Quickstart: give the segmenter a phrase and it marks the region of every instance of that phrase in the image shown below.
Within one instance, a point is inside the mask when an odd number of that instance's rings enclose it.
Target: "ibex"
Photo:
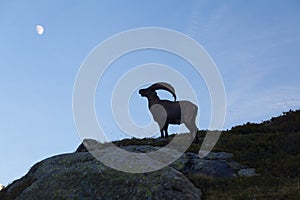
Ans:
[[[197,134],[197,127],[195,122],[198,109],[198,107],[194,104],[189,101],[176,101],[176,97],[175,90],[170,84],[162,82],[154,84],[147,88],[139,90],[139,94],[143,97],[146,97],[148,100],[148,107],[152,115],[154,120],[158,123],[159,127],[160,127],[161,137],[168,137],[168,128],[169,124],[176,124],[178,125],[183,123],[190,131],[192,135],[196,137],[196,142],[200,141],[199,140]],[[165,100],[161,100],[157,95],[156,90],[165,90],[171,93],[174,97],[174,101]]]

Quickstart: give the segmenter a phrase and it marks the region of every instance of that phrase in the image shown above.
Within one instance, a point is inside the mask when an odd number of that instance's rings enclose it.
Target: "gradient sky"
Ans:
[[[0,104],[0,149],[1,153],[0,172],[0,183],[5,185],[24,175],[34,163],[50,156],[74,151],[81,141],[77,133],[72,114],[72,99],[73,85],[80,66],[91,50],[110,36],[129,29],[145,27],[162,27],[179,31],[193,38],[203,46],[215,62],[223,79],[227,97],[227,112],[224,129],[247,122],[260,122],[290,109],[298,109],[300,105],[300,25],[300,1],[157,1],[64,1],[19,1],[1,0],[0,5],[0,89],[1,93]],[[100,105],[96,103],[97,116],[105,122],[104,130],[109,134],[111,139],[120,139],[124,136],[112,121],[109,104],[111,89],[120,76],[128,70],[143,63],[154,62],[172,65],[189,80],[198,93],[201,115],[200,128],[208,128],[210,113],[209,97],[201,77],[197,77],[182,60],[158,51],[141,51],[118,60],[103,79],[107,87],[97,90],[95,102],[107,102]],[[130,109],[136,105],[143,115],[132,115],[141,125],[151,119],[147,113],[146,100],[141,98],[135,93],[130,100]],[[43,35],[38,35],[35,29],[38,24],[44,25],[45,31]],[[168,94],[161,93],[162,97],[169,98]],[[127,66],[120,70],[117,65]],[[179,95],[179,99],[185,98]]]

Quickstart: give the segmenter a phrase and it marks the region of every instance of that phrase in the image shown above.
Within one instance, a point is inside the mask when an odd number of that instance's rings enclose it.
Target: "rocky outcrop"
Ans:
[[[253,168],[249,168],[246,166],[234,161],[234,156],[232,153],[224,152],[209,152],[204,158],[200,158],[196,153],[186,152],[180,158],[170,165],[173,168],[181,172],[186,175],[193,175],[198,174],[211,177],[219,178],[223,177],[224,178],[240,176],[254,176],[258,175]],[[127,151],[139,153],[146,153],[156,151],[161,148],[149,145],[129,145],[127,146],[121,146],[121,148]],[[88,146],[89,150],[102,149],[106,144],[100,144],[94,140],[87,139],[83,141],[84,145],[82,143],[75,152],[88,152],[85,146]],[[176,151],[174,148],[172,151]]]
[[[76,153],[61,155],[46,159],[33,166],[27,175],[16,181],[6,189],[5,193],[7,199],[19,199],[17,200],[37,199],[126,199],[201,199],[201,191],[197,188],[180,172],[170,167],[165,168],[156,172],[140,174],[136,174],[121,172],[107,167],[94,158],[89,152],[78,152]]]
[[[224,177],[249,176],[253,176],[257,175],[254,169],[241,164],[233,160],[234,156],[232,153],[222,152],[209,152],[205,158],[200,158],[197,154],[189,152],[185,152],[180,158],[170,165],[173,168],[181,172],[186,175],[199,174],[203,175],[217,178]],[[132,152],[142,153],[146,153],[158,150],[160,147],[154,147],[150,145],[132,145],[128,146],[124,146],[120,148]],[[96,144],[92,141],[91,141],[86,140],[86,144],[91,147]],[[87,151],[84,148],[80,150]]]
[[[226,152],[211,152],[204,158],[200,158],[197,154],[189,152],[184,153],[181,157],[169,166],[155,172],[143,173],[127,173],[115,170],[106,166],[93,157],[87,150],[85,146],[88,146],[90,150],[105,149],[105,144],[101,144],[93,140],[84,140],[84,145],[82,143],[74,153],[55,156],[44,160],[33,166],[27,175],[11,184],[0,193],[0,199],[19,199],[17,200],[34,199],[125,199],[201,199],[201,190],[195,187],[187,177],[191,175],[202,175],[216,178],[223,177],[250,176],[257,175],[253,169],[234,161],[234,155]],[[130,145],[120,147],[128,152],[146,153],[158,150],[160,148],[149,145]],[[173,149],[171,152],[177,150]]]

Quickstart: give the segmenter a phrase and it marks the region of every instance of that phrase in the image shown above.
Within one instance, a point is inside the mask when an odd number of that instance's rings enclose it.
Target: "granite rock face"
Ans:
[[[149,173],[139,174],[127,173],[115,170],[107,167],[97,160],[88,152],[78,152],[76,153],[61,155],[46,159],[34,165],[27,175],[16,181],[6,189],[5,194],[2,194],[1,199],[16,199],[20,200],[51,199],[179,199],[201,199],[201,190],[197,188],[180,172],[170,167],[167,167],[161,170]]]
[[[201,188],[196,188],[188,178],[191,175],[202,175],[217,178],[233,178],[237,176],[256,176],[255,169],[246,166],[234,161],[234,155],[226,152],[211,152],[204,158],[200,158],[196,153],[187,152],[170,165],[157,171],[145,173],[128,173],[116,170],[106,166],[96,159],[92,155],[87,149],[94,151],[102,150],[106,152],[110,151],[110,147],[92,140],[84,140],[74,153],[59,155],[44,160],[34,165],[26,175],[20,179],[15,181],[0,192],[0,199],[16,199],[21,200],[34,199],[45,199],[49,200],[54,199],[176,199],[201,199]],[[148,145],[129,145],[120,147],[125,151],[137,153],[147,153],[156,151],[161,148]],[[119,157],[122,165],[128,159]],[[176,152],[176,149],[170,149],[169,153]],[[112,157],[117,158],[117,155],[112,154]]]

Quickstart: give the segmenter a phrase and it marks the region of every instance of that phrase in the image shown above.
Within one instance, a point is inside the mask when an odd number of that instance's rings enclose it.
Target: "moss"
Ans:
[[[147,199],[151,199],[152,195],[152,192],[148,185],[144,184],[139,184],[137,191],[137,194],[135,195],[139,196],[143,196],[143,198]]]

